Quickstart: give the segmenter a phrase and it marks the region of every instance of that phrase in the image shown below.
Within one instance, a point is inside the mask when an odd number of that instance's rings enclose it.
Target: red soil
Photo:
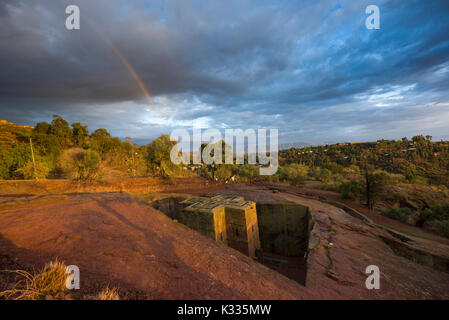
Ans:
[[[305,298],[306,294],[301,285],[273,271],[232,249],[208,239],[180,224],[174,222],[163,214],[127,195],[112,194],[108,195],[87,195],[71,196],[68,201],[51,204],[51,196],[48,204],[37,207],[28,207],[11,210],[3,210],[0,214],[0,252],[18,258],[25,263],[39,266],[57,257],[69,264],[79,265],[81,273],[81,286],[100,281],[105,287],[108,283],[126,289],[131,288],[145,294],[145,298],[154,299],[286,299]]]
[[[394,254],[392,250],[379,236],[392,237],[385,231],[368,225],[337,208],[319,201],[285,193],[275,193],[255,187],[228,186],[220,190],[216,185],[208,191],[240,194],[250,199],[285,199],[309,206],[318,224],[320,243],[309,255],[307,281],[305,287],[256,262],[234,250],[205,237],[176,222],[131,196],[124,194],[92,194],[57,196],[44,196],[28,201],[18,201],[18,205],[0,210],[0,254],[18,258],[23,263],[39,267],[58,256],[64,263],[79,265],[81,272],[81,288],[89,288],[94,283],[103,288],[108,284],[119,287],[124,292],[131,292],[126,297],[133,297],[153,299],[449,299],[449,274],[426,267]],[[365,267],[372,264],[379,266],[381,273],[381,290],[367,290],[365,286]],[[206,192],[203,187],[193,192]],[[184,188],[177,186],[177,193]]]

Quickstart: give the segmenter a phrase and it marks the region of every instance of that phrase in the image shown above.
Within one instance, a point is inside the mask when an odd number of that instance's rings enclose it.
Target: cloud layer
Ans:
[[[449,139],[449,3],[445,1],[415,1],[385,0],[376,2],[381,12],[381,30],[365,29],[365,9],[372,1],[284,1],[254,0],[205,1],[194,0],[150,1],[100,0],[92,1],[8,0],[0,2],[0,118],[29,125],[49,118],[56,113],[72,121],[86,122],[91,129],[106,127],[115,135],[149,139],[178,127],[256,128],[261,127],[279,128],[281,142],[305,141],[315,143],[398,138],[422,133]],[[65,27],[65,7],[70,4],[78,5],[81,11],[81,30],[68,31]],[[120,52],[133,67],[152,96],[151,104],[116,50]]]

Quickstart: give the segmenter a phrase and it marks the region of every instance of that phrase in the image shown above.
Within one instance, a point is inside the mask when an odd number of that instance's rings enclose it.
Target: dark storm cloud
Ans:
[[[165,23],[161,21],[160,13],[149,8],[146,12],[132,8],[120,10],[118,2],[104,1],[76,1],[85,17],[81,30],[68,32],[64,27],[65,17],[63,3],[58,4],[54,1],[24,1],[15,3],[15,9],[8,4],[2,4],[2,11],[12,11],[2,22],[3,27],[0,36],[10,41],[2,41],[1,48],[2,73],[0,94],[39,97],[64,100],[68,99],[106,101],[121,101],[125,99],[138,99],[142,93],[133,81],[132,76],[110,46],[109,40],[124,54],[137,71],[153,95],[187,91],[214,94],[235,94],[243,91],[247,85],[246,81],[254,81],[246,69],[247,58],[257,59],[269,69],[282,67],[283,58],[263,54],[266,50],[273,52],[283,47],[284,38],[269,37],[271,32],[281,33],[280,22],[275,22],[267,10],[257,13],[236,13],[223,3],[217,7],[202,8],[197,16],[195,8],[189,7],[188,1],[171,2],[167,3]],[[226,20],[220,25],[220,17],[223,13]]]
[[[408,128],[419,119],[426,132],[449,136],[449,127],[443,123],[437,128],[425,124],[436,114],[449,121],[448,108],[434,106],[449,102],[449,22],[447,18],[449,3],[445,1],[376,1],[381,10],[381,30],[365,29],[365,9],[372,1],[253,1],[249,0],[213,1],[117,1],[101,0],[91,1],[9,0],[0,2],[0,118],[27,124],[47,119],[54,113],[62,114],[72,121],[84,121],[94,128],[104,126],[119,136],[132,135],[140,138],[154,136],[178,126],[200,125],[222,127],[280,127],[283,141],[302,141],[321,142],[334,139],[357,140],[416,133]],[[65,30],[65,7],[70,4],[79,5],[81,12],[81,31]],[[112,48],[111,43],[120,50],[142,79],[154,99],[150,106],[130,71]]]

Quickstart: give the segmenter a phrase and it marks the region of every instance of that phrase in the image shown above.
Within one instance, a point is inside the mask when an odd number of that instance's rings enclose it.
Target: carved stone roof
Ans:
[[[180,203],[188,206],[184,209],[193,210],[204,210],[213,211],[220,208],[224,207],[228,207],[245,210],[247,208],[253,205],[255,203],[252,201],[246,201],[243,197],[235,196],[224,196],[219,195],[211,197],[195,197],[187,199]]]

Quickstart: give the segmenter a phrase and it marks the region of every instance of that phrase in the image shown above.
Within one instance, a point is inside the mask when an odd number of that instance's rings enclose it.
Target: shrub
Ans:
[[[258,178],[259,176],[259,169],[256,165],[245,164],[243,165],[238,166],[237,176],[238,176],[239,181],[246,182],[251,182]]]
[[[321,171],[320,167],[313,167],[308,170],[308,176],[313,179],[315,180],[319,180],[320,173]]]
[[[5,153],[4,151],[0,152],[0,179],[9,179],[13,178],[15,174],[17,169],[24,167],[27,163],[27,162],[31,160],[31,155],[29,147],[26,145],[19,144],[9,148]]]
[[[281,179],[288,181],[291,185],[298,186],[300,186],[304,184],[308,173],[308,167],[300,164],[295,163],[287,166],[283,167],[280,169],[280,173]]]
[[[38,178],[42,179],[46,178],[51,170],[50,168],[45,162],[41,161],[36,161],[34,166],[33,161],[29,161],[25,166],[16,171],[22,175],[24,179],[29,179]]]
[[[431,209],[427,208],[427,209],[422,210],[419,214],[417,218],[416,226],[423,226],[426,222],[427,221],[432,217],[433,213]]]
[[[331,178],[332,176],[332,172],[329,170],[325,168],[320,170],[319,177],[318,177],[320,181],[324,183],[328,182]]]
[[[98,173],[99,169],[100,159],[99,154],[95,151],[91,150],[87,150],[76,154],[74,161],[75,167],[77,174],[78,180],[90,180],[95,178]]]
[[[433,208],[428,208],[424,210],[419,214],[416,224],[419,226],[423,226],[435,231],[440,234],[444,236],[449,237],[449,203],[442,203],[444,204],[439,204],[432,207]]]
[[[86,150],[78,148],[68,150],[61,156],[60,163],[61,168],[67,173],[69,177],[73,179],[84,180],[90,180],[96,178],[99,172],[100,158],[99,154],[93,150]]]
[[[338,189],[343,199],[347,199],[356,200],[361,198],[361,194],[363,190],[363,186],[358,182],[353,180],[349,180],[351,181],[344,182],[340,184]]]
[[[388,211],[382,212],[382,215],[400,221],[404,223],[407,223],[411,214],[411,210],[410,209],[405,207],[406,208],[394,208]]]
[[[164,178],[171,177],[175,177],[180,176],[184,174],[182,167],[183,166],[173,164],[170,160],[164,160],[165,161],[162,161],[160,166],[159,168],[159,172],[163,172],[159,175]]]
[[[296,174],[289,176],[288,180],[291,185],[296,186],[303,186],[305,183],[305,177],[303,175],[299,174],[296,173]]]
[[[278,183],[280,179],[278,174],[274,174],[276,175],[271,175],[263,176],[263,180],[264,179],[269,182],[272,183]]]
[[[345,170],[347,173],[351,173],[360,174],[360,167],[356,165],[353,164],[351,165],[347,168],[345,168]]]
[[[405,177],[403,175],[399,174],[387,173],[389,178],[388,180],[393,184],[399,184],[405,182]]]
[[[334,162],[328,162],[324,167],[332,172],[332,174],[339,174],[344,175],[345,173],[345,168],[341,165],[338,164]]]
[[[208,167],[202,167],[197,171],[199,176],[207,179],[212,180],[212,174],[211,169],[210,171]]]
[[[218,165],[215,171],[215,178],[219,181],[223,182],[230,178],[232,175],[232,169],[230,165]]]
[[[433,215],[436,220],[444,220],[449,219],[449,203],[444,203],[442,204],[437,205],[433,207],[432,206]]]
[[[415,184],[428,185],[428,179],[424,177],[418,175],[414,175],[412,176],[408,176],[407,178],[407,182],[411,184]]]
[[[439,220],[435,221],[435,228],[437,232],[443,236],[448,237],[449,239],[449,219],[445,220]]]

